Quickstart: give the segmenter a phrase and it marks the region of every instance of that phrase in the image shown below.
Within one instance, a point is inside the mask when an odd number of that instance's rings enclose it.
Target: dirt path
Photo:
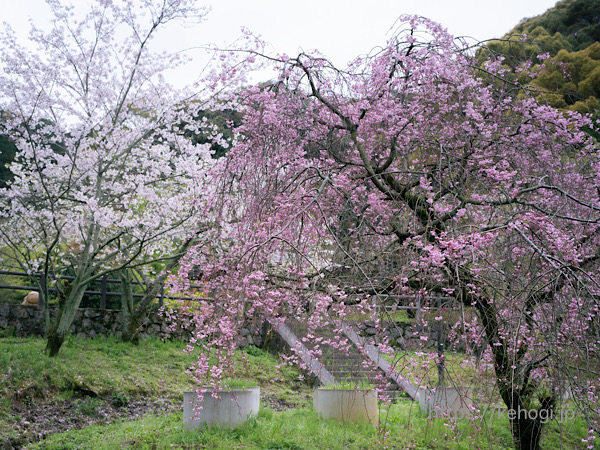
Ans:
[[[91,410],[82,411],[81,401],[73,400],[54,402],[35,403],[29,406],[12,406],[13,416],[18,416],[18,420],[14,422],[12,430],[0,430],[0,449],[19,449],[25,447],[29,443],[36,442],[52,434],[83,428],[96,424],[108,424],[119,421],[127,421],[136,419],[152,413],[164,415],[182,412],[182,404],[169,399],[158,399],[153,401],[133,400],[129,401],[127,405],[122,407],[115,407],[109,402],[104,402]],[[292,409],[294,406],[278,399],[275,395],[266,394],[261,397],[261,404],[277,411]]]

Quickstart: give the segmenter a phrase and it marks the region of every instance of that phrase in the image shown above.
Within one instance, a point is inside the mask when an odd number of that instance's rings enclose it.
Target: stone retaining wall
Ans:
[[[437,348],[438,342],[438,331],[429,329],[417,333],[415,324],[411,322],[391,322],[381,321],[380,324],[381,329],[380,333],[388,338],[391,344],[403,350],[407,349],[411,349],[416,346],[421,346],[423,343],[421,336],[425,336],[427,338],[425,347]],[[377,333],[375,326],[375,322],[368,320],[361,322],[356,322],[354,325],[360,335],[368,339],[373,338]],[[451,346],[454,351],[464,351],[465,348],[462,342],[454,343],[449,342],[447,336],[448,329],[445,327],[443,335],[443,342],[446,347]],[[418,345],[413,344],[418,341]]]
[[[74,321],[69,331],[75,338],[91,338],[99,336],[117,336],[121,334],[122,315],[121,311],[96,309],[92,308],[82,308],[77,311]],[[0,331],[11,327],[19,337],[35,335],[44,335],[45,331],[44,316],[44,311],[35,307],[16,304],[6,304],[0,303]],[[148,335],[164,338],[170,338],[189,339],[189,332],[180,328],[174,331],[170,330],[166,321],[158,312],[153,312],[143,323],[141,333],[142,338]],[[414,325],[410,323],[392,323],[382,322],[383,333],[389,337],[392,343],[402,349],[409,347],[412,339],[419,339],[419,334],[413,332]],[[264,324],[253,323],[240,330],[238,345],[241,349],[251,344],[261,348],[271,329]],[[369,321],[353,323],[358,332],[365,337],[373,337],[376,332],[374,322]],[[433,347],[437,345],[437,331],[432,331],[429,335],[428,343]],[[56,317],[57,308],[50,308],[50,314],[52,318]]]
[[[114,310],[105,310],[90,308],[80,308],[76,313],[74,321],[68,332],[77,338],[93,338],[99,336],[120,336],[122,328],[122,312]],[[19,337],[32,336],[41,336],[45,335],[44,311],[36,307],[17,304],[8,304],[0,303],[0,331],[10,328],[14,330],[14,334]],[[149,335],[161,338],[172,338],[189,340],[190,334],[187,330],[177,327],[172,331],[166,319],[156,311],[151,313],[143,322],[140,336],[143,338]],[[261,328],[262,323],[253,323],[240,330],[240,336],[237,347],[244,348],[251,344],[262,348],[265,329]],[[50,308],[50,318],[55,318],[57,314],[57,308]]]
[[[91,338],[99,336],[120,335],[122,324],[122,311],[96,309],[92,308],[84,308],[77,311],[69,333],[78,338]],[[15,330],[15,335],[20,337],[45,334],[44,311],[35,307],[16,304],[0,304],[0,331],[10,327]],[[146,335],[153,335],[159,337],[168,337],[185,338],[186,332],[180,329],[172,333],[168,330],[168,326],[163,317],[157,312],[153,312],[144,322],[142,326],[142,337]],[[50,318],[55,318],[57,314],[57,308],[50,308]]]

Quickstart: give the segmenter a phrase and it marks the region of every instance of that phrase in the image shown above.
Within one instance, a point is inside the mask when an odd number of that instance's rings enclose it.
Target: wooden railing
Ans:
[[[40,291],[40,286],[45,287],[46,279],[42,273],[36,273],[30,274],[23,272],[0,270],[0,275],[6,275],[17,276],[31,279],[36,278],[40,280],[38,285],[31,286],[4,284],[0,284],[0,289],[13,290]],[[100,309],[106,309],[106,301],[107,297],[122,296],[121,292],[108,291],[108,284],[120,284],[122,280],[110,278],[105,276],[99,279],[100,283],[100,290],[86,290],[83,295],[100,295]],[[163,307],[165,299],[190,301],[211,300],[210,298],[206,297],[178,296],[165,295],[163,286],[158,297],[157,295],[159,307]],[[59,276],[61,280],[73,280],[74,276]],[[134,298],[141,298],[145,294],[137,293],[132,294]],[[190,288],[201,289],[203,286],[191,285]],[[130,284],[141,285],[142,283],[133,280]],[[56,288],[47,288],[51,292],[56,292]]]

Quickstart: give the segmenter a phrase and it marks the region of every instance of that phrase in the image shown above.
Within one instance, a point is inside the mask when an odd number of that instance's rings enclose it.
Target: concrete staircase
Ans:
[[[308,340],[303,339],[309,332],[307,325],[299,321],[287,319],[284,324],[274,324],[273,328],[284,338],[290,347],[300,348],[300,355],[306,365],[319,380],[321,385],[335,384],[340,385],[347,383],[360,386],[361,384],[379,387],[384,379],[386,383],[385,390],[379,394],[380,398],[388,398],[393,401],[402,398],[416,398],[416,388],[406,382],[394,371],[375,347],[366,345],[350,326],[346,324],[311,330],[312,338]],[[337,349],[325,341],[344,342],[344,350]],[[341,333],[336,333],[333,328],[342,329]],[[363,348],[364,353],[359,350],[358,345]]]

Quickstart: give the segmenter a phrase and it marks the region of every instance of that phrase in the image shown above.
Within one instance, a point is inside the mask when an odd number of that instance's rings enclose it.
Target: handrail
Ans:
[[[117,284],[121,283],[121,279],[112,279],[104,277],[100,279],[102,290],[98,291],[92,290],[86,290],[83,295],[101,295],[101,301],[100,309],[106,309],[105,298],[109,296],[114,297],[123,295],[121,292],[114,292],[106,290],[106,285],[110,283]],[[174,296],[164,294],[164,287],[157,297],[159,300],[159,307],[164,307],[164,299],[191,301],[210,301],[215,300],[211,297]],[[0,284],[0,289],[22,290],[29,291],[40,291],[40,286],[25,286],[4,284]],[[23,272],[0,270],[0,275],[7,275],[27,277],[42,277],[43,273],[35,273],[29,274]],[[68,276],[64,275],[59,277],[60,279],[73,280],[74,276]],[[131,295],[135,298],[142,298],[144,294],[134,293]],[[190,285],[191,288],[201,289],[204,286]],[[57,288],[48,288],[48,291],[55,292]],[[137,281],[132,281],[131,284],[142,285]]]
[[[334,385],[334,378],[324,365],[320,363],[317,359],[313,357],[308,349],[288,326],[280,319],[272,319],[268,321],[275,330],[284,339],[291,349],[295,349],[297,354],[310,372],[316,376],[322,386]]]
[[[414,400],[418,400],[418,389],[404,377],[400,375],[388,361],[384,358],[376,347],[368,343],[365,339],[360,337],[349,324],[341,323],[338,325],[344,334],[359,348],[363,348],[366,356],[380,368],[386,375],[390,379],[403,388],[406,393]]]

